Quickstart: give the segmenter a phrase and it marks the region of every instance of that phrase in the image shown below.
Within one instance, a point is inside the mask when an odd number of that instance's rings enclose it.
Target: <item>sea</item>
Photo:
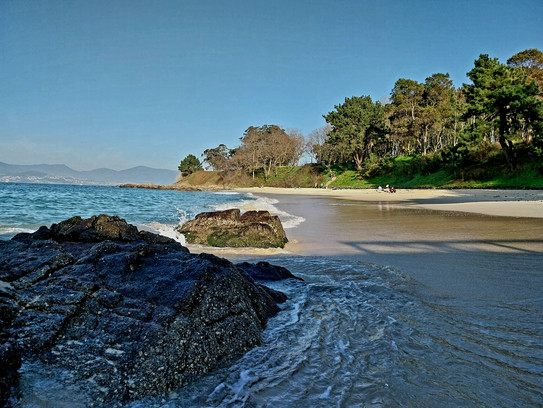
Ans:
[[[285,252],[277,255],[242,255],[238,260],[266,260],[286,267],[305,282],[275,282],[268,285],[287,294],[289,298],[278,315],[270,320],[263,334],[262,343],[229,366],[217,369],[197,381],[163,396],[128,402],[125,408],[259,407],[543,407],[543,295],[528,298],[492,299],[462,298],[425,292],[417,281],[402,271],[383,264],[366,263],[359,259],[311,256],[296,256]],[[301,214],[290,214],[278,209],[278,200],[231,192],[188,192],[91,186],[0,183],[0,239],[9,239],[19,232],[30,232],[76,215],[83,217],[101,214],[117,215],[141,228],[185,242],[174,228],[200,212],[227,208],[266,209],[280,217],[288,235],[305,221]],[[22,397],[18,407],[86,407],[89,402],[71,390],[59,379],[39,376],[23,367],[21,378]],[[543,268],[525,272],[521,278],[526,286],[541,285]]]

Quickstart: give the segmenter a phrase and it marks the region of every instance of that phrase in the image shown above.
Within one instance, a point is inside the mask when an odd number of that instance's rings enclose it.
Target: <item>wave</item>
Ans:
[[[354,406],[358,407],[421,406],[457,407],[462,406],[543,406],[541,359],[536,339],[542,328],[540,316],[541,301],[518,305],[479,301],[471,303],[421,293],[421,285],[395,269],[344,258],[276,257],[267,259],[286,267],[306,282],[290,281],[266,282],[267,286],[285,293],[289,300],[281,306],[282,312],[268,321],[260,346],[253,348],[229,366],[218,369],[161,399],[151,398],[133,402],[126,406],[132,408],[265,407],[317,407]]]
[[[290,229],[296,227],[305,221],[305,218],[280,210],[274,205],[279,202],[278,200],[266,197],[255,197],[250,193],[246,193],[245,198],[235,202],[217,204],[213,206],[214,210],[219,211],[234,208],[239,208],[241,212],[254,211],[260,211],[265,210],[269,211],[271,215],[277,215],[281,220],[284,229]]]
[[[36,231],[38,227],[34,228],[27,228],[19,226],[0,224],[0,238],[4,238],[8,239],[20,233],[32,233]]]
[[[231,191],[222,191],[218,192],[213,192],[213,194],[220,195],[238,195],[242,194],[242,193]]]
[[[177,225],[164,224],[157,222],[152,222],[150,223],[137,225],[138,229],[147,231],[170,238],[176,241],[185,246],[186,242],[184,235],[180,233],[176,230]]]

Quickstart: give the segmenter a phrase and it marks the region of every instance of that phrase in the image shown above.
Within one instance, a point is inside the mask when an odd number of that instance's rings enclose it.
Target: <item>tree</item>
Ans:
[[[418,140],[420,133],[420,117],[423,101],[424,85],[413,80],[401,78],[397,80],[391,92],[390,104],[387,107],[387,113],[390,123],[390,134],[393,147],[393,155],[404,153],[411,154],[416,151]]]
[[[330,155],[333,145],[326,142],[333,127],[329,124],[327,124],[320,128],[316,129],[309,134],[307,144],[307,148],[308,152],[312,155],[316,163],[323,164],[332,161]]]
[[[262,127],[257,127],[251,126],[247,128],[240,140],[242,142],[241,146],[237,149],[235,157],[235,162],[242,168],[250,170],[254,179],[256,170],[265,166],[264,162],[267,148],[265,135],[267,124]]]
[[[299,129],[287,129],[286,133],[287,137],[285,141],[287,143],[283,147],[282,159],[280,165],[298,165],[301,158],[305,151],[306,141],[304,136]]]
[[[514,67],[520,67],[527,76],[528,81],[534,81],[539,88],[540,93],[538,97],[540,100],[543,99],[543,52],[537,49],[527,49],[512,56],[507,62],[508,65]]]
[[[336,105],[334,110],[323,116],[332,127],[327,143],[331,143],[341,149],[351,157],[355,164],[358,172],[362,170],[362,163],[369,155],[376,142],[384,136],[384,108],[380,102],[373,102],[370,96],[346,98],[344,103],[340,105]]]
[[[473,83],[464,86],[468,105],[468,114],[476,117],[474,124],[481,121],[486,122],[490,130],[498,132],[498,139],[506,158],[507,163],[512,171],[516,166],[514,147],[515,140],[522,137],[522,133],[534,129],[539,129],[543,120],[543,111],[542,102],[536,98],[539,93],[539,89],[533,81],[527,84],[526,75],[521,68],[502,64],[495,58],[491,58],[486,54],[481,54],[479,59],[475,60],[475,67],[467,74]]]
[[[420,145],[422,155],[426,155],[427,151],[431,149],[435,151],[443,149],[446,144],[446,139],[447,133],[450,133],[455,114],[455,92],[453,84],[448,74],[437,73],[427,78],[424,85],[420,118],[420,130],[421,132]]]
[[[209,167],[215,170],[224,170],[228,168],[228,163],[229,159],[232,155],[232,150],[227,148],[227,146],[221,143],[218,147],[204,150],[202,155],[204,163],[207,163]]]
[[[178,167],[179,171],[184,175],[188,175],[198,170],[202,170],[202,166],[200,160],[195,156],[191,154],[189,154],[183,159]]]
[[[309,134],[308,147],[309,152],[312,153],[315,159],[316,163],[323,165],[327,167],[332,177],[334,177],[334,173],[332,167],[333,164],[344,161],[348,159],[348,155],[345,155],[341,145],[328,142],[333,127],[329,124],[326,125],[313,131]]]
[[[269,178],[271,171],[279,166],[294,164],[298,162],[303,152],[303,136],[296,131],[289,131],[290,134],[280,127],[276,125],[265,125],[258,127],[252,126],[248,128],[240,139],[242,143],[232,158],[233,162],[236,166],[250,170],[254,179],[256,170],[263,169],[265,178]]]

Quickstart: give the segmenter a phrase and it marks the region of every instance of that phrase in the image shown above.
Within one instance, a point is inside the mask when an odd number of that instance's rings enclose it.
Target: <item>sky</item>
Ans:
[[[515,53],[530,48],[543,49],[543,0],[267,0],[0,0],[0,162],[15,164],[65,164],[79,171],[105,167],[120,170],[140,165],[176,170],[181,160],[190,153],[200,158],[204,150],[224,144],[231,148],[239,146],[239,139],[247,127],[274,124],[306,134],[325,125],[324,116],[347,97],[369,95],[376,101],[387,97],[398,78],[409,78],[421,82],[436,72],[449,73],[456,88],[469,81],[466,75],[480,54],[488,54],[504,63]]]

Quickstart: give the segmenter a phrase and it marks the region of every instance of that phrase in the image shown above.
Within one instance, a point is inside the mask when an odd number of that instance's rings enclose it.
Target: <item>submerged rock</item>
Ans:
[[[270,215],[269,211],[248,211],[241,215],[239,208],[224,211],[206,212],[197,215],[194,219],[187,222],[177,230],[184,235],[187,243],[219,247],[247,247],[266,248],[283,247],[288,241],[282,225],[278,217]]]
[[[126,400],[161,394],[177,388],[215,367],[228,363],[259,343],[266,321],[280,311],[278,304],[286,299],[284,295],[255,282],[245,266],[239,268],[227,260],[207,254],[193,255],[187,249],[171,239],[140,231],[120,218],[103,215],[86,219],[75,217],[47,228],[43,227],[32,234],[19,234],[10,241],[0,241],[0,280],[14,290],[0,292],[0,337],[3,345],[0,349],[0,397],[5,399],[10,386],[6,379],[12,379],[21,362],[37,361],[55,371],[68,373],[58,380],[74,383],[97,405],[117,405]]]

